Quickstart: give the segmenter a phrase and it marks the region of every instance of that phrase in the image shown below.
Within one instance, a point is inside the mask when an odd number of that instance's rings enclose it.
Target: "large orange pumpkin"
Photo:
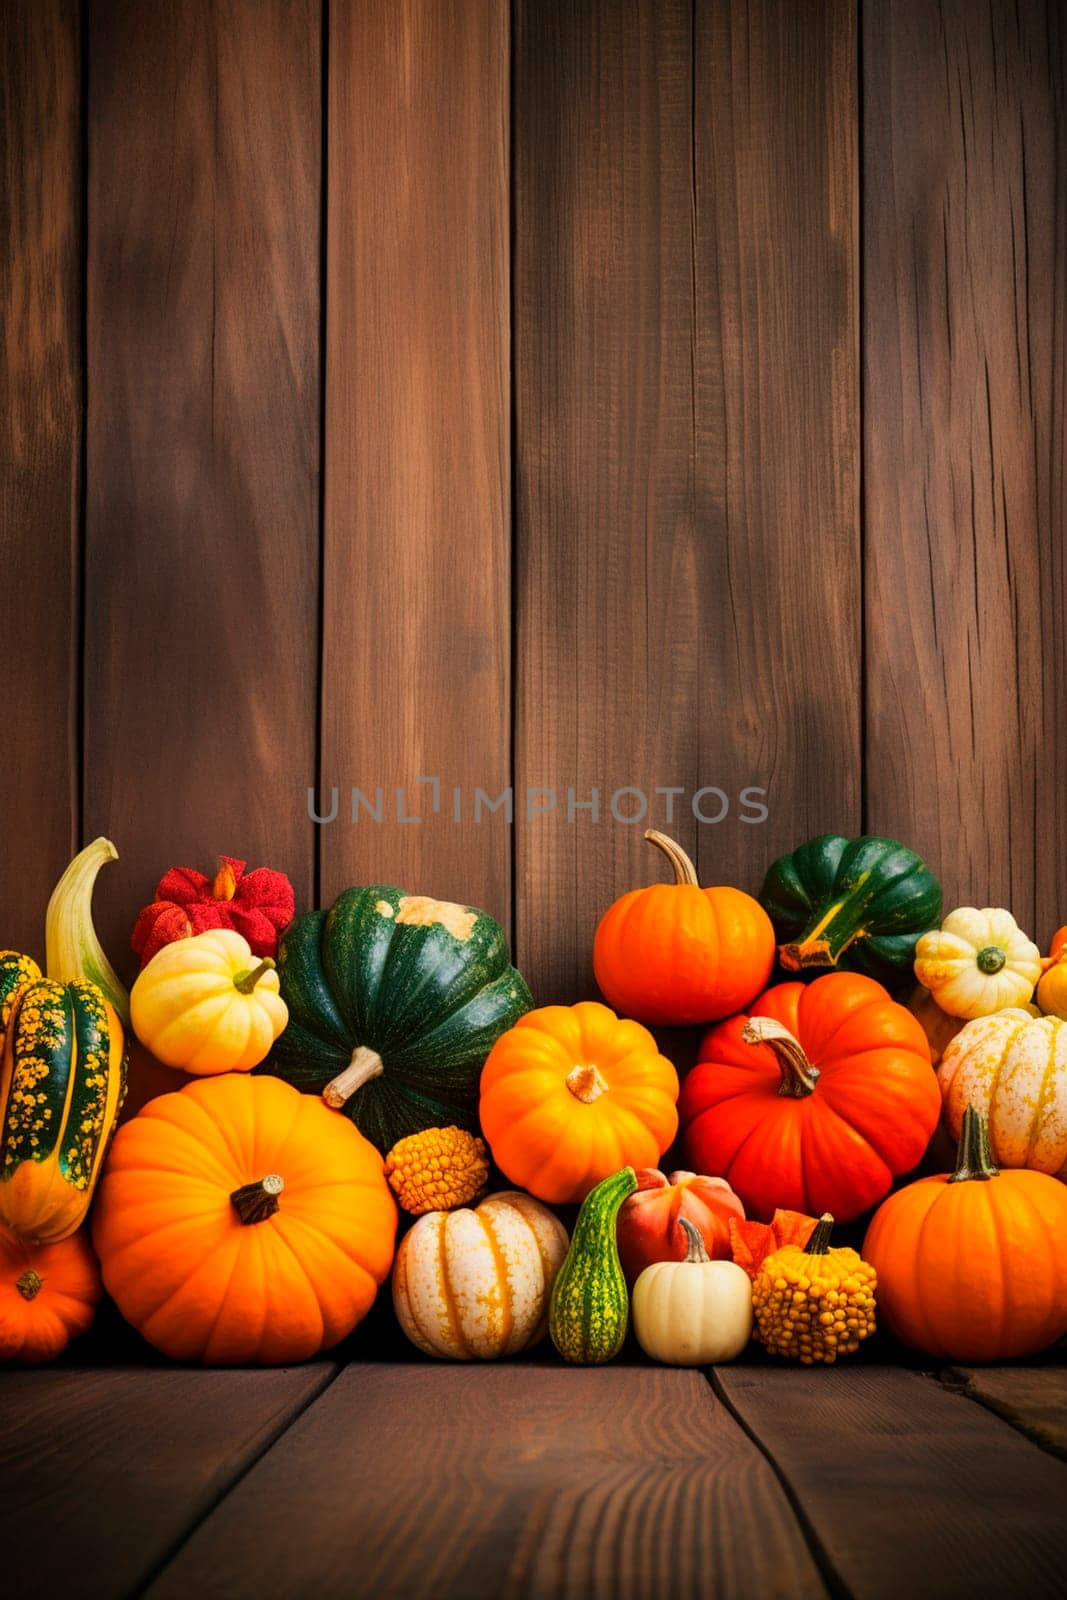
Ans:
[[[725,886],[700,888],[693,863],[677,843],[652,829],[645,837],[665,853],[674,868],[676,882],[632,890],[613,903],[600,920],[594,939],[594,967],[597,983],[610,1004],[626,1015],[654,1025],[704,1023],[727,1016],[745,1007],[767,982],[775,959],[775,935],[771,920],[757,900],[737,888]]]
[[[1030,1170],[998,1170],[992,1162],[985,1119],[971,1106],[964,1115],[956,1172],[924,1178],[894,1193],[878,1210],[868,1232],[862,1255],[877,1269],[879,1316],[898,1339],[936,1358],[970,1362],[1001,1361],[1036,1354],[1067,1334],[1067,1186],[1046,1174]]]
[[[0,1360],[35,1364],[50,1361],[59,1355],[71,1339],[85,1332],[92,1323],[102,1290],[98,1266],[84,1229],[58,1242],[41,1245],[28,1243],[0,1224]]]
[[[672,1064],[659,1054],[654,1038],[637,1022],[619,1019],[611,1010],[595,1001],[569,1006],[549,1006],[529,1012],[496,1041],[482,1071],[479,1117],[496,1163],[513,1184],[550,1203],[580,1202],[600,1180],[626,1166],[654,1166],[677,1132],[678,1077]]]
[[[921,1159],[939,1118],[940,1098],[926,1037],[918,1021],[873,978],[838,971],[807,985],[794,981],[774,987],[753,1004],[751,1016],[740,1015],[710,1030],[702,1042],[699,1060],[684,1084],[679,1107],[689,1162],[696,1170],[723,1175],[741,1199],[748,1213],[766,1221],[778,1207],[818,1215],[828,1211],[841,1222],[857,1217],[887,1193],[894,1177],[910,1170]]]
[[[94,1237],[107,1289],[128,1321],[151,1343],[173,1359],[221,1364],[284,1364],[305,1359],[345,1337],[367,1313],[392,1264],[397,1214],[380,1155],[347,1119],[274,1077],[231,1074],[197,1081],[152,1101],[116,1134],[94,1212]]]

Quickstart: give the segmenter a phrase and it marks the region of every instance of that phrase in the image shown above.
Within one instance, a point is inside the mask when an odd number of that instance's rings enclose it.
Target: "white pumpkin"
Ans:
[[[684,1217],[679,1220],[690,1240],[684,1261],[657,1262],[644,1269],[635,1282],[632,1299],[633,1329],[644,1352],[655,1360],[670,1365],[693,1366],[732,1360],[742,1352],[750,1340],[753,1322],[752,1283],[743,1269],[732,1261],[710,1260],[698,1229]]]
[[[492,1194],[473,1209],[426,1213],[401,1240],[394,1265],[392,1286],[394,1310],[405,1334],[425,1354],[453,1360],[491,1360],[518,1353],[539,1341],[546,1333],[551,1289],[569,1246],[566,1228],[545,1205],[518,1190]]]
[[[914,969],[917,982],[930,991],[941,1010],[951,1016],[969,1019],[1028,1004],[1041,973],[1041,955],[1036,945],[1019,928],[1013,916],[1005,909],[963,907],[952,912],[938,929],[921,936],[916,945]]]
[[[1030,1168],[1067,1180],[1067,1023],[1055,1017],[1033,1017],[1027,1009],[1013,1008],[969,1022],[946,1048],[937,1073],[943,1097],[945,1120],[953,1137],[959,1139],[966,1107],[970,1104],[988,1120],[989,1141],[995,1162],[1005,1168]]]

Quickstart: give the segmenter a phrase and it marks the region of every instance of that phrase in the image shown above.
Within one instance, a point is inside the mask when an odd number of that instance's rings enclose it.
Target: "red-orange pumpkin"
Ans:
[[[818,1215],[828,1211],[841,1222],[857,1217],[887,1193],[894,1177],[912,1169],[924,1153],[938,1120],[940,1097],[925,1035],[918,1021],[873,979],[849,973],[832,973],[806,985],[795,981],[770,989],[753,1005],[751,1015],[737,1016],[707,1032],[698,1062],[684,1084],[679,1107],[688,1158],[695,1168],[724,1175],[751,1214],[766,1221],[778,1207]]]
[[[92,1322],[102,1291],[99,1269],[84,1229],[57,1242],[41,1245],[28,1243],[0,1224],[0,1360],[36,1364],[50,1361],[59,1355],[72,1338],[85,1332]]]
[[[610,1004],[620,1013],[652,1024],[690,1024],[717,1020],[743,1008],[762,989],[770,976],[775,956],[775,935],[771,920],[757,900],[737,888],[725,886],[700,888],[693,863],[677,843],[652,829],[645,836],[667,855],[675,871],[675,882],[630,891],[615,902],[602,916],[594,939],[594,967],[597,983]]]

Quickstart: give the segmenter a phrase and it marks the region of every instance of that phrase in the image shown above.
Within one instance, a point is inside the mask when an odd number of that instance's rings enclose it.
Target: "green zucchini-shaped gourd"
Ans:
[[[591,1190],[582,1204],[566,1258],[557,1277],[551,1299],[549,1328],[552,1341],[566,1362],[594,1366],[611,1360],[621,1349],[628,1327],[629,1297],[616,1243],[616,1220],[622,1204],[638,1188],[634,1169],[628,1166],[605,1179]]]
[[[278,961],[281,994],[289,1009],[289,1023],[260,1070],[282,1077],[302,1091],[321,1094],[330,1106],[345,1113],[384,1154],[401,1138],[434,1126],[457,1125],[475,1132],[481,1069],[494,1042],[534,1004],[526,983],[510,962],[503,928],[485,912],[382,885],[345,890],[327,911],[319,910],[296,919],[280,941]]]
[[[895,840],[870,835],[852,839],[823,834],[772,863],[758,898],[772,919],[779,942],[779,958],[785,970],[811,976],[839,969],[861,972],[894,989],[911,977],[917,938],[941,922],[942,898],[939,884],[919,855]]]

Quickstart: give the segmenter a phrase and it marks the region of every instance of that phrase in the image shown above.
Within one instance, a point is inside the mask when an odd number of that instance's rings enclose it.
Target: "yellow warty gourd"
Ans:
[[[789,1244],[766,1258],[758,1271],[752,1291],[757,1337],[772,1354],[799,1360],[802,1364],[833,1363],[839,1356],[853,1352],[875,1329],[876,1270],[851,1248],[829,1248],[833,1218],[824,1213],[804,1248]]]
[[[435,1211],[450,1211],[468,1204],[481,1192],[487,1182],[489,1170],[486,1147],[483,1140],[455,1126],[427,1129],[401,1139],[389,1151],[385,1164],[385,1175],[401,1207],[411,1215],[419,1216]]]

